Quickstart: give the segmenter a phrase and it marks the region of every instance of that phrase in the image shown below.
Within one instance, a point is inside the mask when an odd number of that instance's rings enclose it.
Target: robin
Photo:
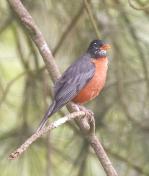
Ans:
[[[42,129],[46,123],[49,117],[69,102],[71,101],[77,104],[83,104],[91,100],[97,96],[100,92],[104,86],[105,83],[108,66],[107,50],[110,48],[110,45],[105,43],[101,40],[93,40],[90,44],[85,54],[81,56],[78,60],[71,65],[56,82],[54,88],[54,98],[52,103],[49,107],[42,120],[37,130],[38,131]]]

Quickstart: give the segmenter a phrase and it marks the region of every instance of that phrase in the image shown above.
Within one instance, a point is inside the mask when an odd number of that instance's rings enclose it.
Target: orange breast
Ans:
[[[92,61],[95,65],[96,66],[96,70],[94,75],[93,77],[87,84],[78,94],[72,101],[76,103],[82,104],[87,102],[91,100],[97,96],[100,92],[104,86],[106,78],[107,71],[108,65],[108,60],[106,56],[105,58],[95,59],[97,60],[93,59]]]

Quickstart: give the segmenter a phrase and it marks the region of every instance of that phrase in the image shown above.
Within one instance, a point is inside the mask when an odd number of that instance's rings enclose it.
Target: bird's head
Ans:
[[[90,44],[87,51],[91,56],[93,58],[97,59],[98,58],[102,58],[107,56],[107,50],[111,48],[109,44],[107,44],[101,40],[93,40]]]

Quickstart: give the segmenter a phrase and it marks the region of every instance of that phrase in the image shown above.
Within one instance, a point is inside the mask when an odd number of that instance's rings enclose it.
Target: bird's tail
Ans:
[[[53,112],[56,104],[55,100],[50,106],[48,109],[48,110],[45,114],[39,125],[39,126],[36,131],[37,132],[41,130],[46,124],[48,120],[48,118],[55,112]]]

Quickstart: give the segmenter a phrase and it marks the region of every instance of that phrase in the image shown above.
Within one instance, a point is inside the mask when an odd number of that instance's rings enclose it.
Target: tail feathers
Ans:
[[[48,118],[55,112],[53,112],[56,104],[55,100],[51,105],[46,113],[43,118],[39,125],[39,126],[36,131],[38,132],[39,131],[45,126],[48,120]]]

